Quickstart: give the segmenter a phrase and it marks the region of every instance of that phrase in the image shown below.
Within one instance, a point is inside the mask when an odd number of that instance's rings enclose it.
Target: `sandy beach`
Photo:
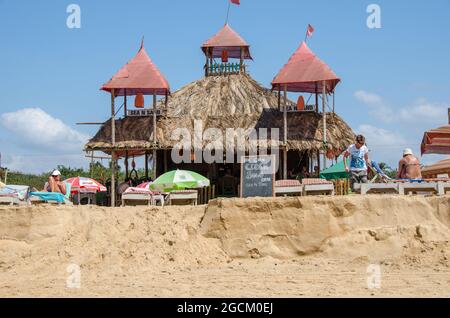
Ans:
[[[251,297],[450,297],[450,197],[347,196],[330,198],[319,197],[268,199],[217,199],[206,206],[117,208],[52,206],[48,205],[32,207],[0,207],[0,297],[11,297]],[[368,288],[368,267],[378,264],[381,271],[380,288]],[[70,285],[74,266],[80,268],[78,289]]]

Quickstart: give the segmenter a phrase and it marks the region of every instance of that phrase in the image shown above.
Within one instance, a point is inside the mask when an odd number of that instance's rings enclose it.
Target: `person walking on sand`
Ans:
[[[66,186],[64,182],[61,182],[61,174],[59,170],[54,170],[48,180],[44,187],[44,192],[60,193],[64,195],[66,195],[67,189],[66,191]]]
[[[398,178],[401,179],[417,180],[421,180],[422,178],[420,163],[419,159],[415,157],[411,149],[405,149],[403,153],[403,157],[399,163],[398,174]]]
[[[355,191],[354,187],[355,183],[368,183],[368,166],[370,166],[369,155],[369,151],[365,143],[365,137],[359,134],[356,138],[356,143],[351,145],[347,150],[344,155],[344,161],[345,169],[350,175],[350,180],[351,188]],[[347,164],[347,158],[350,157],[350,168]]]

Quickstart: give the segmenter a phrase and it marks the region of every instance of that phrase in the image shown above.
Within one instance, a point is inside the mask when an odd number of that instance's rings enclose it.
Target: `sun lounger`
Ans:
[[[155,205],[159,202],[161,206],[164,206],[165,200],[164,195],[160,193],[151,191],[146,189],[129,187],[122,195],[122,206],[132,205],[133,206],[140,205],[144,204],[150,206]]]
[[[399,194],[404,195],[406,195],[412,192],[413,193],[428,193],[437,194],[439,193],[438,184],[437,182],[430,182],[423,180],[410,180],[412,181],[407,181],[405,182],[399,181],[398,186],[399,184]]]
[[[31,192],[30,195],[30,200],[32,204],[40,204],[45,203],[56,204],[60,204],[73,205],[73,204],[70,199],[71,195],[71,185],[67,183],[66,184],[66,195],[60,194],[62,193],[44,192]]]
[[[7,185],[9,186],[4,186],[0,191],[0,204],[15,205],[29,205],[30,203],[29,199],[30,187],[26,186],[21,186]]]
[[[372,161],[371,164],[370,168],[375,175],[375,176],[371,181],[370,183],[375,183],[375,182],[377,179],[381,181],[381,182],[388,183],[394,180],[385,174],[385,173],[376,162]]]
[[[359,184],[355,184],[355,191],[361,193],[361,195],[372,194],[399,194],[399,184],[397,183],[392,182],[390,183],[375,183]]]
[[[275,195],[278,196],[296,196],[294,195],[302,196],[303,194],[303,186],[300,181],[296,180],[280,180],[275,182]]]
[[[195,190],[183,190],[179,191],[174,191],[170,192],[167,198],[167,201],[169,205],[173,205],[174,202],[184,203],[187,202],[192,204],[193,205],[197,205],[198,201],[198,192]]]
[[[445,180],[447,181],[440,180],[442,181],[438,181],[438,194],[441,195],[446,195],[448,191],[449,193],[450,191],[450,180]]]
[[[304,195],[330,195],[334,196],[335,191],[334,189],[334,185],[332,182],[322,179],[302,179],[302,184],[304,188]]]

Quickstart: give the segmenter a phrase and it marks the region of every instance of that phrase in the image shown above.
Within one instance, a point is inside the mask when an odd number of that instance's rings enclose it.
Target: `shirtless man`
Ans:
[[[398,178],[401,179],[406,179],[417,180],[422,179],[421,169],[420,165],[420,161],[415,157],[412,150],[410,149],[405,149],[404,153],[403,154],[403,159],[401,159],[399,163],[398,174]]]
[[[60,193],[64,195],[66,195],[66,186],[63,181],[62,183],[61,180],[61,175],[60,171],[56,170],[55,170],[49,178],[47,183],[45,184],[44,188],[44,192]]]

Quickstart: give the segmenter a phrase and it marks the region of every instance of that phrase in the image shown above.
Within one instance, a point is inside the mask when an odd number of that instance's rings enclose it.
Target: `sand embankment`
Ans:
[[[450,197],[433,197],[356,196],[328,198],[321,197],[266,199],[221,199],[213,201],[207,206],[158,208],[154,207],[119,208],[47,206],[29,207],[0,207],[0,295],[7,296],[96,296],[262,296],[367,295],[364,285],[367,265],[374,262],[389,265],[386,270],[396,270],[400,276],[405,268],[409,274],[407,289],[395,287],[385,290],[391,295],[438,295],[450,296]],[[83,274],[83,287],[74,291],[66,288],[67,268],[71,264],[79,265]],[[436,270],[444,276],[436,284],[420,292],[409,283],[432,284],[422,271]],[[351,275],[346,284],[338,279],[340,272],[348,276],[350,268],[362,277]],[[301,294],[292,284],[298,279],[298,284],[305,284]],[[325,286],[338,286],[327,293]],[[398,283],[394,278],[389,284]]]

